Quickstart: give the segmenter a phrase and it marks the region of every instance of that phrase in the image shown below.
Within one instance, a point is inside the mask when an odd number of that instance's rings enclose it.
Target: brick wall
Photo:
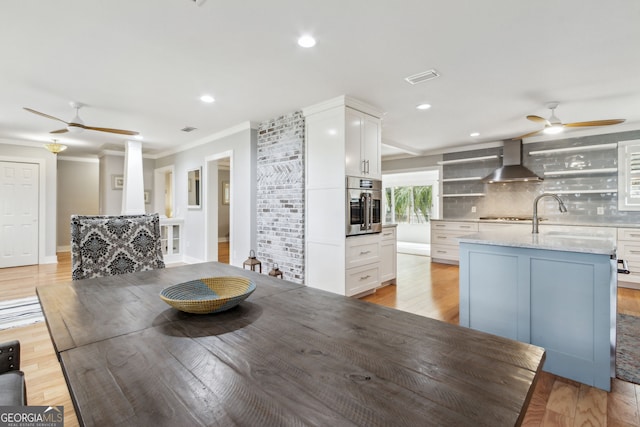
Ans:
[[[276,263],[286,279],[298,283],[304,283],[304,116],[299,111],[260,123],[258,130],[257,163],[257,243],[256,256],[262,262],[263,272],[267,274]]]

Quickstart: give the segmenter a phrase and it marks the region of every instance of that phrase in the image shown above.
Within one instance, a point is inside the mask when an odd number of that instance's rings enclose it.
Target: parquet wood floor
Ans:
[[[613,391],[609,393],[549,374],[544,373],[537,385],[523,425],[528,426],[598,426],[621,427],[640,426],[640,386],[618,380],[613,380]],[[371,302],[438,319],[454,324],[458,324],[458,267],[431,263],[428,257],[398,254],[398,285],[390,285],[363,299]],[[54,352],[45,323],[38,324],[0,331],[0,341],[15,339],[21,340],[22,352],[22,368],[25,372],[28,390],[28,401],[30,405],[63,405],[65,409],[65,427],[79,426],[61,369]],[[35,287],[62,282],[70,281],[70,257],[68,253],[59,253],[57,265],[32,266],[0,269],[0,299],[5,300],[35,295]],[[618,293],[618,308],[621,313],[640,315],[640,290],[620,289]]]
[[[544,372],[537,385],[523,424],[528,427],[591,426],[625,427],[640,426],[640,386],[614,379],[610,393]],[[380,289],[374,294],[363,297],[366,301],[438,319],[453,324],[458,324],[458,267],[430,262],[430,258],[403,254],[398,254],[398,272],[397,285],[390,285]],[[618,312],[640,316],[640,291],[620,288],[618,292]]]

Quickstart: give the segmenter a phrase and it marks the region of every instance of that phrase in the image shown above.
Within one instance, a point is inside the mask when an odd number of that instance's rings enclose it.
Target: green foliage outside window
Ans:
[[[387,188],[385,192],[388,212],[393,209],[396,223],[418,223],[427,222],[430,220],[432,204],[432,186],[406,186],[400,187]]]

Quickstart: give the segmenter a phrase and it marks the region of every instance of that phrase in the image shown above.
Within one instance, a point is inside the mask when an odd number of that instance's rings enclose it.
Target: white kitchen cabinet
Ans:
[[[371,235],[354,236],[347,238],[346,245],[346,278],[345,296],[352,296],[373,290],[380,285],[380,234],[369,234]]]
[[[623,211],[640,211],[640,140],[631,140],[629,141],[621,141],[618,145],[618,210]]]
[[[165,263],[177,262],[182,261],[182,257],[181,242],[183,221],[179,219],[168,219],[160,219],[160,226],[161,244],[163,256]]]
[[[640,229],[636,228],[617,228],[617,258],[626,261],[630,274],[618,274],[618,286],[627,288],[640,289]]]
[[[305,124],[305,285],[343,295],[356,295],[380,287],[380,234],[346,237],[346,175],[380,177],[380,123],[381,111],[358,100],[346,96],[342,96],[303,109]],[[352,167],[359,168],[361,156],[376,156],[369,161],[369,175],[351,171]],[[376,144],[373,155],[368,148],[362,153],[362,140],[370,141],[376,139]],[[371,251],[359,257],[355,255],[355,242],[369,242],[359,249],[363,252]],[[349,124],[348,119],[354,117],[359,119],[359,126]],[[368,126],[375,123],[373,130]],[[352,141],[360,141],[357,145]]]
[[[381,123],[380,119],[370,115],[351,108],[345,108],[345,162],[346,174],[352,176],[360,176],[381,179]]]
[[[396,284],[397,270],[397,240],[396,227],[383,227],[380,239],[380,280],[382,284],[392,283]]]
[[[468,222],[433,220],[431,220],[431,261],[436,262],[450,264],[458,264],[459,260],[459,248],[458,237],[478,232],[478,223],[472,221]]]

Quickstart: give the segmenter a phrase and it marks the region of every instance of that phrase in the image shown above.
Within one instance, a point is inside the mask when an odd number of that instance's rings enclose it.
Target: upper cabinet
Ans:
[[[346,175],[353,176],[361,176],[381,179],[381,123],[380,119],[370,115],[348,107],[345,110],[345,161]]]
[[[640,211],[640,140],[619,141],[618,148],[618,210],[623,211]]]

